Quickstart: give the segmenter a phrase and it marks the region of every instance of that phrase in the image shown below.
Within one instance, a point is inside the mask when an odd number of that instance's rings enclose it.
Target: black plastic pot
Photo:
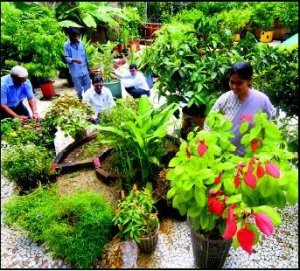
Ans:
[[[140,240],[137,244],[141,252],[148,253],[149,253],[155,250],[158,241],[158,237],[159,225],[158,223],[158,226],[156,230],[152,235],[145,237],[140,238]]]
[[[193,228],[190,220],[188,217],[188,224],[191,230],[191,234],[193,251],[195,261],[195,265],[199,268],[204,269],[221,269],[223,266],[232,244],[232,239],[214,240],[209,239],[199,232],[196,232]]]

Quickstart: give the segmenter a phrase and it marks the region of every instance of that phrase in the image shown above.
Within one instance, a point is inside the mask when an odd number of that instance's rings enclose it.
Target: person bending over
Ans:
[[[36,102],[34,96],[31,82],[27,79],[28,75],[27,69],[21,66],[16,66],[11,69],[10,74],[1,77],[1,119],[8,118],[19,118],[23,123],[27,123],[31,117],[29,112],[25,105],[23,104],[23,100],[26,98],[32,112],[32,116],[37,122],[40,118],[37,109]]]

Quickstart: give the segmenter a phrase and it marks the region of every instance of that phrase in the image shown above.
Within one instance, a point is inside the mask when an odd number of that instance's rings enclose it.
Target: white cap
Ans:
[[[21,66],[14,66],[11,70],[11,75],[15,75],[15,76],[23,78],[28,77],[28,73],[27,69]]]

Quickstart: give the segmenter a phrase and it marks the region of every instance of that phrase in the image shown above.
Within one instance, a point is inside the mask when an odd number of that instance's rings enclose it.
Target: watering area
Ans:
[[[128,241],[123,241],[115,237],[108,243],[101,259],[97,260],[92,268],[94,269],[113,268],[119,269],[124,268],[139,268],[143,269],[148,268],[195,268],[191,239],[191,235],[190,230],[186,221],[180,221],[170,218],[165,218],[160,221],[160,227],[157,246],[154,252],[148,254],[140,253],[138,248],[134,242]],[[279,269],[292,268],[296,269],[299,268],[298,257],[298,205],[293,206],[288,206],[282,210],[279,210],[283,219],[283,224],[275,228],[275,233],[270,237],[262,236],[261,240],[254,248],[254,253],[250,256],[240,248],[236,249],[231,248],[228,256],[223,267],[224,269],[239,268],[274,268]],[[20,268],[27,269],[68,269],[73,268],[61,259],[53,258],[50,251],[43,245],[40,246],[33,242],[27,237],[27,233],[12,228],[8,228],[3,222],[3,217],[1,214],[1,268],[7,268],[16,269]],[[89,186],[99,191],[105,191],[109,194],[111,189],[98,181],[93,171],[83,171],[73,180],[72,185],[81,186],[80,181],[89,182]],[[1,204],[12,196],[15,189],[14,185],[1,175]],[[56,152],[58,153],[74,141],[71,137],[65,137],[60,130],[56,135],[55,144]],[[54,84],[56,93],[60,95],[67,92],[75,93],[74,89],[66,87],[66,79],[57,79]],[[44,115],[51,101],[39,100],[43,96],[38,89],[36,95],[40,116]],[[154,88],[149,98],[155,107],[165,102],[162,98],[159,100]],[[123,97],[129,94],[122,87]],[[86,178],[79,178],[83,173]],[[170,133],[174,127],[170,127]]]

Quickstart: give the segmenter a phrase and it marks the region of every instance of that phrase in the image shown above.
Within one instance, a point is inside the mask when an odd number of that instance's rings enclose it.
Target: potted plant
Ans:
[[[17,9],[12,6],[8,6],[4,5],[5,12],[3,14],[3,24],[2,31],[4,48],[7,46],[11,47],[17,54],[13,53],[5,56],[3,60],[9,68],[13,67],[8,63],[22,65],[27,68],[30,76],[34,76],[38,81],[43,93],[44,97],[49,98],[55,95],[55,92],[52,79],[56,77],[57,73],[57,69],[64,66],[61,56],[63,52],[62,44],[65,42],[65,37],[57,21],[56,22],[54,11],[46,6],[32,5],[28,10],[22,11]]]
[[[146,188],[140,191],[138,189],[136,185],[134,185],[128,196],[123,199],[119,200],[113,221],[115,225],[117,225],[120,231],[119,234],[121,236],[126,240],[134,240],[137,244],[140,250],[147,253],[152,252],[155,248],[157,244],[158,238],[159,222],[157,214],[153,208],[154,201],[151,196],[151,190]]]
[[[236,8],[228,11],[224,11],[220,13],[217,15],[220,20],[222,20],[223,26],[226,28],[230,29],[232,33],[234,36],[234,41],[239,41],[241,38],[241,31],[245,28],[247,24],[250,20],[251,14],[251,10],[250,8],[246,8],[240,9]]]
[[[252,6],[252,13],[251,20],[252,26],[256,28],[258,37],[260,37],[260,41],[263,42],[267,43],[272,41],[273,39],[273,32],[274,20],[278,17],[280,13],[280,9],[278,3],[262,2],[256,4]]]
[[[287,202],[294,205],[297,201],[298,192],[297,170],[290,162],[294,156],[285,149],[278,127],[268,120],[265,113],[260,112],[254,116],[247,115],[241,122],[239,130],[243,136],[241,142],[246,148],[244,157],[237,156],[233,153],[235,146],[231,144],[230,139],[233,135],[231,131],[232,123],[219,113],[211,113],[207,118],[207,123],[211,130],[203,130],[197,133],[191,132],[188,136],[188,141],[181,144],[179,152],[170,162],[171,169],[166,176],[171,180],[171,188],[168,193],[168,197],[173,199],[173,206],[179,210],[181,214],[187,213],[191,230],[194,255],[198,268],[221,268],[232,243],[235,248],[239,246],[250,254],[253,252],[253,246],[258,243],[260,232],[268,236],[274,232],[274,225],[279,225],[281,221],[280,215],[273,207],[283,208]]]
[[[90,106],[86,104],[81,102],[78,98],[71,95],[66,94],[61,96],[54,100],[48,109],[43,120],[47,125],[49,130],[53,130],[59,126],[66,136],[70,135],[76,141],[83,139],[86,135],[86,129],[90,124],[89,120],[93,114],[93,110]]]
[[[94,73],[92,76],[98,74],[102,76],[104,80],[104,86],[108,87],[111,91],[113,96],[117,98],[122,98],[121,84],[119,80],[117,80],[113,79],[112,74],[114,67],[114,55],[113,51],[117,43],[113,43],[109,41],[105,44],[94,44],[95,49],[92,54],[91,59],[91,65],[95,67]]]

